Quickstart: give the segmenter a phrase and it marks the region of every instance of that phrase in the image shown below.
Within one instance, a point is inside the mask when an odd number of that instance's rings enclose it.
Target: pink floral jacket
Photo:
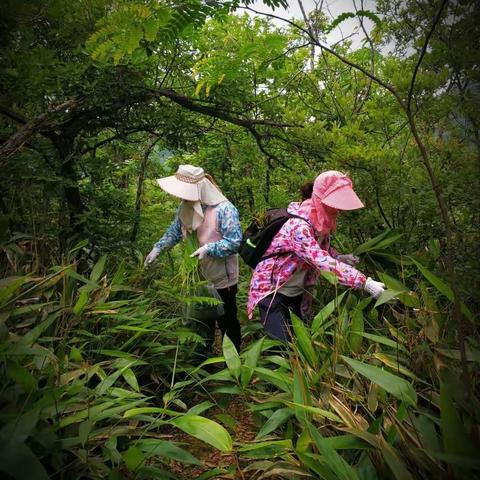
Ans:
[[[315,235],[313,227],[306,221],[296,218],[288,219],[273,239],[271,244],[265,253],[265,256],[287,251],[293,252],[290,254],[273,257],[260,262],[255,269],[250,284],[247,308],[248,318],[252,318],[254,308],[261,299],[276,291],[287,282],[299,267],[308,270],[304,286],[307,291],[313,287],[319,275],[320,270],[336,273],[340,284],[357,289],[362,288],[366,280],[365,275],[349,265],[336,260],[331,256],[338,253],[326,246],[327,250],[321,248]],[[308,316],[311,299],[311,295],[304,295],[302,302],[302,313]],[[288,206],[288,212],[294,214],[298,211],[300,203],[294,202]]]

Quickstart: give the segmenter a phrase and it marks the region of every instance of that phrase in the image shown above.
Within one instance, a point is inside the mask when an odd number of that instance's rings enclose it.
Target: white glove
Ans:
[[[152,264],[156,259],[160,253],[160,249],[158,247],[154,247],[145,259],[144,263],[144,267],[146,267]]]
[[[381,282],[376,281],[369,277],[368,277],[365,283],[364,288],[366,292],[370,294],[373,298],[377,298],[382,294],[385,289],[385,285]]]
[[[205,258],[208,254],[207,247],[207,245],[204,245],[191,254],[190,257],[198,257],[199,260],[201,260]]]
[[[359,257],[356,256],[352,254],[346,254],[344,255],[338,255],[335,259],[339,261],[345,263],[349,265],[354,266],[360,261]]]

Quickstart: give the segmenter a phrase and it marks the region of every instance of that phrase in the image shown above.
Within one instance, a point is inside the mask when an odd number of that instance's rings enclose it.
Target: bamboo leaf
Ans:
[[[323,437],[318,430],[310,423],[308,423],[308,430],[312,439],[317,447],[325,463],[336,476],[340,480],[360,480],[354,468],[347,463]]]
[[[232,449],[232,440],[230,435],[224,427],[217,423],[209,419],[200,416],[192,415],[184,415],[173,419],[170,423],[190,435],[203,441],[224,452],[230,452]]]
[[[104,270],[105,265],[107,257],[107,255],[104,255],[100,257],[100,258],[96,263],[91,272],[90,276],[90,280],[96,283],[100,278]]]
[[[73,313],[76,315],[80,315],[83,311],[88,302],[89,298],[88,292],[86,290],[82,290],[73,308]]]
[[[343,356],[342,359],[353,369],[373,382],[377,384],[385,390],[406,403],[410,405],[416,405],[417,400],[417,396],[415,391],[410,383],[404,379],[382,369],[378,367],[363,363],[353,359]]]
[[[343,292],[342,294],[336,297],[325,306],[320,311],[314,318],[312,322],[311,330],[314,335],[322,326],[334,311],[338,308],[341,303],[347,292]]]
[[[244,357],[244,364],[241,370],[241,385],[245,388],[249,383],[256,367],[263,347],[264,337],[258,340],[252,345],[248,349],[243,355]]]
[[[292,313],[291,316],[293,329],[295,334],[294,344],[298,349],[301,355],[308,363],[312,368],[316,368],[318,363],[318,358],[308,329],[303,321],[299,317]]]
[[[361,335],[366,338],[375,342],[391,347],[392,349],[401,351],[405,353],[408,353],[408,351],[404,346],[399,343],[392,340],[386,337],[373,334],[371,334],[363,332]]]
[[[139,388],[138,382],[134,373],[130,368],[128,368],[124,371],[123,371],[122,375],[127,383],[137,392],[141,391],[140,390],[140,386]]]
[[[374,306],[374,308],[378,308],[377,307],[397,298],[401,293],[402,295],[402,291],[390,290],[384,290],[378,298]]]
[[[241,363],[240,358],[236,349],[233,343],[225,333],[223,340],[223,352],[226,364],[232,376],[238,381],[241,371]]]
[[[37,382],[34,376],[30,372],[29,370],[15,362],[9,362],[7,365],[7,372],[8,376],[12,379],[26,391],[24,392],[33,393],[37,388]]]
[[[360,310],[355,309],[352,315],[352,319],[350,327],[349,339],[350,347],[353,352],[357,352],[361,349],[362,339],[364,332],[364,319],[363,314]]]
[[[447,454],[455,455],[474,458],[478,457],[478,449],[473,441],[466,433],[459,415],[455,408],[449,389],[448,384],[442,381],[440,385],[440,415],[444,447]]]
[[[150,458],[154,456],[160,456],[179,461],[186,464],[198,465],[202,465],[202,462],[194,456],[185,450],[179,447],[170,441],[155,439],[143,439],[135,443],[135,447],[136,447]]]
[[[412,260],[424,276],[435,288],[452,302],[454,302],[454,293],[451,287],[443,280],[439,277],[434,274],[416,260],[412,258]],[[472,321],[476,320],[475,319],[473,314],[463,302],[460,302],[461,311]]]
[[[256,440],[260,439],[265,436],[272,432],[282,425],[293,415],[293,411],[289,408],[282,408],[275,411],[268,419],[264,424],[257,435]]]

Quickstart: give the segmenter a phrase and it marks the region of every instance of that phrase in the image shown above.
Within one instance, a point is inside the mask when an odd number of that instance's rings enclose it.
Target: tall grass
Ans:
[[[43,274],[12,275],[0,281],[0,359],[1,363],[0,470],[14,479],[143,478],[178,478],[173,461],[188,466],[203,466],[203,478],[264,478],[387,479],[478,478],[478,398],[465,397],[450,312],[452,308],[448,286],[418,259],[403,258],[388,251],[395,237],[384,235],[362,247],[366,268],[387,284],[387,292],[376,302],[354,291],[341,291],[336,284],[324,288],[318,297],[320,308],[309,325],[293,316],[294,341],[283,355],[271,353],[278,342],[262,337],[254,323],[243,327],[251,342],[240,356],[227,336],[223,341],[223,356],[208,359],[200,366],[191,365],[192,351],[203,339],[184,322],[183,303],[189,300],[185,286],[195,288],[196,277],[186,282],[142,271],[137,265],[114,264],[114,259],[101,257],[89,268],[80,271],[77,248],[63,262]],[[234,438],[228,415],[211,415],[214,405],[226,405],[236,397],[256,420],[255,440],[247,442]],[[179,430],[236,459],[230,469],[210,468],[176,437]],[[471,333],[467,355],[473,390],[478,386],[479,340]],[[208,363],[221,367],[214,374],[206,371]],[[463,304],[462,312],[475,322],[472,312]],[[196,248],[192,245],[185,258]]]

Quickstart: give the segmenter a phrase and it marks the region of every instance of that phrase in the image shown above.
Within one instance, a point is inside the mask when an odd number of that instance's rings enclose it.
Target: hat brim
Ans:
[[[322,200],[322,203],[330,207],[334,208],[338,210],[353,210],[365,207],[362,202],[350,186],[346,186],[336,190]]]
[[[162,178],[156,180],[157,184],[166,192],[183,200],[192,201],[200,201],[200,196],[199,190],[197,184],[192,184],[178,180],[175,176],[170,176]]]

